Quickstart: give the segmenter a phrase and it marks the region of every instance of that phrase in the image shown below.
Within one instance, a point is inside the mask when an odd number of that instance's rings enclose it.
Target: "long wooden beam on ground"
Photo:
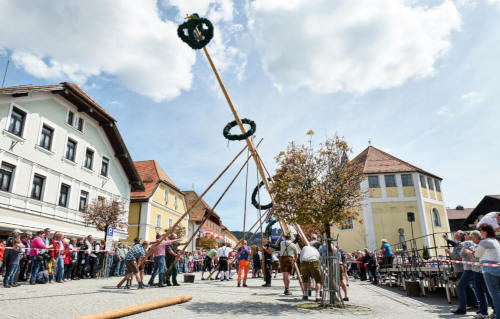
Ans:
[[[192,300],[192,295],[186,296],[179,296],[147,302],[137,304],[121,308],[119,308],[103,312],[82,316],[74,319],[111,319],[124,317],[128,316],[142,312],[148,311],[159,308],[173,305],[185,302]]]
[[[191,211],[201,200],[203,197],[234,163],[244,151],[248,147],[246,146],[241,149],[241,150],[230,162],[222,171],[211,183],[199,197],[195,202],[191,208],[187,209],[187,211],[175,222],[173,226],[168,229],[161,237],[148,251],[143,259],[139,261],[138,266],[142,264],[143,260],[146,260],[160,244],[164,240],[169,236],[178,225]],[[128,276],[124,276],[121,280],[117,285],[118,288],[120,288],[126,280]]]

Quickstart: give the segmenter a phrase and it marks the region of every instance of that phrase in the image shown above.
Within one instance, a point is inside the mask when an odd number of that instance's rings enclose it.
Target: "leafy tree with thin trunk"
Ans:
[[[289,223],[295,223],[327,233],[333,225],[342,226],[350,220],[355,220],[359,219],[360,206],[365,196],[360,187],[363,176],[361,163],[348,161],[347,155],[353,152],[344,139],[336,134],[335,138],[329,138],[314,151],[311,141],[308,146],[304,145],[298,145],[294,142],[290,143],[286,151],[280,153],[276,158],[278,166],[272,187],[275,203],[273,210],[274,215],[285,220]]]
[[[358,220],[360,210],[365,194],[361,191],[360,186],[363,176],[361,163],[348,160],[348,154],[352,153],[352,150],[344,139],[337,135],[332,138],[328,138],[314,150],[311,139],[308,145],[298,145],[294,142],[290,143],[286,151],[281,152],[276,158],[278,166],[271,191],[274,197],[273,214],[291,224],[296,223],[308,229],[310,234],[314,228],[325,235],[327,239],[333,238],[331,231],[333,225],[341,226],[354,220]],[[332,246],[327,245],[329,255],[333,254]],[[332,304],[336,298],[332,295],[330,299]],[[313,132],[309,130],[308,135],[312,136]]]
[[[107,235],[106,231],[109,225],[116,229],[126,229],[128,224],[126,219],[127,217],[127,212],[125,209],[125,204],[120,201],[113,201],[100,197],[95,199],[88,205],[84,209],[82,213],[84,222],[87,226],[94,225],[98,231],[105,231],[105,239]]]

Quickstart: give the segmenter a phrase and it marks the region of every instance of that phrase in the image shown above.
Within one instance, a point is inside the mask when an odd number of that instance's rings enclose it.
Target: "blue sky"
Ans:
[[[243,146],[242,142],[226,142],[221,131],[232,116],[204,56],[192,50],[176,37],[176,28],[186,13],[197,12],[215,23],[215,35],[208,47],[240,115],[257,121],[257,138],[264,137],[260,152],[267,166],[275,169],[274,157],[291,141],[306,142],[308,129],[315,130],[314,141],[319,142],[336,133],[344,136],[354,149],[354,156],[368,146],[368,139],[375,146],[443,178],[443,190],[447,206],[474,207],[485,194],[498,194],[500,143],[497,120],[500,116],[498,85],[500,46],[500,0],[423,1],[369,0],[364,1],[292,0],[237,0],[87,1],[83,3],[62,0],[45,3],[0,0],[0,17],[7,27],[0,30],[0,69],[3,73],[8,58],[11,62],[5,85],[47,84],[69,81],[76,82],[115,117],[134,160],[156,159],[181,189],[195,189],[200,193]],[[243,174],[216,210],[230,230],[241,230],[244,201],[244,178]],[[208,194],[207,202],[214,203],[242,161]],[[256,183],[255,167],[250,165],[249,193]],[[249,205],[248,221],[254,221],[258,213]]]

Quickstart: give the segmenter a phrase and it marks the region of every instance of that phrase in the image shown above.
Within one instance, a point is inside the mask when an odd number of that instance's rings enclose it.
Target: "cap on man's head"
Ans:
[[[25,234],[28,235],[32,235],[34,234],[30,231],[26,231]]]
[[[15,229],[14,231],[13,229],[13,233],[22,233],[22,231],[18,229]]]

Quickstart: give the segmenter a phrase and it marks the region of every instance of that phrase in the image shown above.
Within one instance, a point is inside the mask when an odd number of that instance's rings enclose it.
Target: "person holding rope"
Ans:
[[[295,262],[298,256],[298,250],[295,244],[291,242],[291,236],[288,234],[284,235],[284,240],[280,244],[280,268],[283,275],[283,280],[285,288],[284,293],[286,295],[292,295],[289,289],[290,281],[290,275],[294,267]]]
[[[244,273],[243,278],[243,287],[247,287],[247,278],[249,270],[249,258],[251,254],[251,248],[247,245],[247,241],[245,240],[244,240],[241,247],[239,247],[237,251],[238,255],[238,278],[237,287],[240,287],[241,283],[241,278],[242,272]]]

